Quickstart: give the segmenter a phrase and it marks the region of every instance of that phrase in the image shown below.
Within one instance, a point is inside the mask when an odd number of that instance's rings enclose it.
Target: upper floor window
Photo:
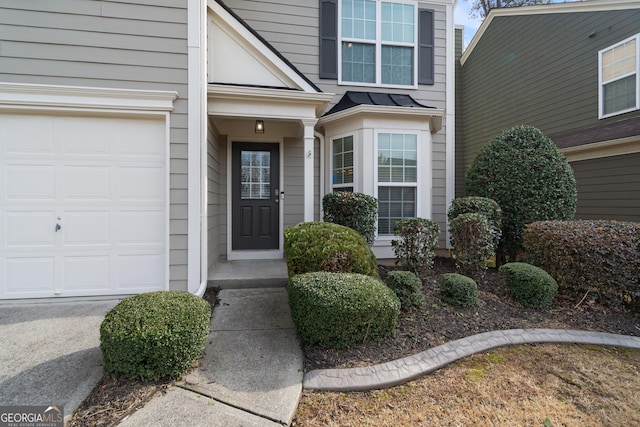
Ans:
[[[599,52],[599,74],[600,78],[599,99],[599,116],[602,118],[634,110],[640,109],[640,89],[639,81],[640,72],[639,67],[640,59],[640,33]]]
[[[405,218],[412,218],[417,216],[417,161],[418,157],[417,150],[417,134],[378,133],[378,186],[377,190],[378,204],[378,235],[393,235],[393,230],[396,222]]]
[[[416,45],[418,25],[417,21],[416,4],[394,1],[366,0],[340,0],[340,82],[346,83],[386,85],[391,86],[415,86],[417,76],[416,63],[417,52]]]
[[[332,139],[332,151],[333,155],[332,170],[332,184],[334,192],[341,191],[353,191],[354,179],[354,137],[351,135],[340,138]]]

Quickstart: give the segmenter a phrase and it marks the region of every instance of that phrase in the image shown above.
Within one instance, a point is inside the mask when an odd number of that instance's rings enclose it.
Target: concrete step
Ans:
[[[213,271],[210,275],[208,281],[208,287],[216,287],[220,289],[240,289],[263,288],[286,287],[288,282],[288,277],[286,263],[282,258],[275,260],[252,260],[230,261],[221,261],[215,264]]]

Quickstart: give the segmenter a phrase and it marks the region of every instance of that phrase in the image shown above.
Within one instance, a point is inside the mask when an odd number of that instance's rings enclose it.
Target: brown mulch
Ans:
[[[422,284],[426,302],[423,307],[400,313],[396,332],[385,339],[361,345],[351,349],[338,351],[308,345],[304,347],[306,372],[313,369],[355,367],[381,363],[411,355],[445,343],[449,341],[488,331],[525,328],[555,328],[597,331],[636,336],[640,336],[640,316],[619,308],[606,307],[588,296],[581,302],[558,293],[548,310],[525,309],[510,297],[500,276],[495,269],[488,269],[482,278],[476,278],[481,306],[464,308],[452,307],[442,303],[438,295],[439,288],[438,281],[442,274],[455,271],[454,260],[447,258],[436,258],[433,268]],[[392,267],[380,266],[380,272],[383,278]]]

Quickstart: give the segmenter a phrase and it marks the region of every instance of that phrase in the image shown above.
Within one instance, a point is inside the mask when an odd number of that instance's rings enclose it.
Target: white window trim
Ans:
[[[599,119],[602,119],[622,114],[640,109],[640,33],[639,33],[599,51],[598,56],[598,100],[599,104],[598,108],[599,114]],[[636,40],[636,68],[635,72],[636,78],[636,105],[633,107],[607,114],[604,114],[604,88],[602,68],[602,58],[604,53],[617,47],[634,39]]]
[[[337,59],[338,85],[345,85],[363,87],[370,87],[372,86],[384,88],[413,89],[418,89],[418,5],[416,1],[398,0],[376,0],[376,21],[375,62],[375,75],[376,79],[375,83],[346,81],[342,80],[342,45],[343,41],[356,43],[373,44],[371,40],[342,37],[342,0],[338,0],[338,46]],[[381,5],[382,1],[392,3],[398,3],[412,5],[414,8],[414,43],[386,42],[382,43],[381,34],[382,34]],[[413,47],[413,85],[408,85],[384,84],[381,82],[382,76],[381,52],[383,44],[391,46]]]
[[[422,197],[420,189],[422,188],[421,170],[423,166],[421,160],[422,151],[419,132],[413,131],[404,131],[397,129],[374,129],[374,143],[375,165],[373,173],[374,184],[374,197],[379,201],[378,193],[378,189],[381,185],[378,179],[378,146],[379,134],[391,134],[416,135],[417,146],[416,147],[417,166],[416,183],[400,183],[396,182],[382,183],[385,187],[416,187],[416,218],[422,217],[422,213],[421,209],[422,203]],[[396,240],[398,236],[391,234],[380,235],[377,225],[377,217],[376,220],[376,226],[375,241],[387,241]]]
[[[330,138],[330,162],[329,160],[330,168],[330,188],[331,192],[334,192],[334,189],[338,189],[352,187],[354,192],[358,191],[357,182],[357,136],[356,132],[348,132],[343,134],[333,135]],[[333,183],[334,161],[334,156],[333,143],[335,140],[344,138],[350,136],[353,138],[353,182],[344,184],[337,184],[337,185]]]

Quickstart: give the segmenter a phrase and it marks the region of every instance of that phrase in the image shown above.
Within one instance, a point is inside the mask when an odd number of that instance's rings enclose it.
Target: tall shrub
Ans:
[[[484,197],[467,196],[453,199],[450,207],[447,213],[447,218],[451,221],[458,216],[462,214],[468,214],[472,213],[479,214],[486,216],[491,226],[494,239],[493,243],[494,249],[497,248],[502,234],[501,229],[502,215],[502,211],[496,201],[492,199]]]
[[[325,222],[329,222],[338,224],[349,227],[357,231],[366,240],[369,245],[373,244],[375,236],[377,212],[378,207],[376,198],[362,193],[349,192],[345,192],[329,193],[324,196],[322,202],[324,214],[323,218]]]
[[[435,252],[438,246],[438,239],[440,231],[437,223],[431,220],[423,218],[408,218],[396,222],[394,226],[394,234],[401,238],[398,240],[392,240],[392,246],[396,259],[396,263],[410,270],[420,277],[424,277],[426,273],[433,265],[433,261],[435,257]]]
[[[470,273],[475,270],[484,270],[487,266],[487,261],[495,251],[495,232],[489,221],[485,215],[476,213],[466,213],[457,216],[450,221],[450,234],[457,267],[466,273]]]
[[[502,235],[498,251],[498,263],[503,261],[503,255],[508,255],[512,261],[522,249],[521,233],[525,225],[538,220],[565,220],[574,218],[576,207],[576,182],[573,172],[566,159],[559,151],[553,142],[539,130],[530,126],[517,126],[503,132],[491,141],[476,157],[467,173],[465,180],[467,195],[487,197],[496,201],[502,210]]]

